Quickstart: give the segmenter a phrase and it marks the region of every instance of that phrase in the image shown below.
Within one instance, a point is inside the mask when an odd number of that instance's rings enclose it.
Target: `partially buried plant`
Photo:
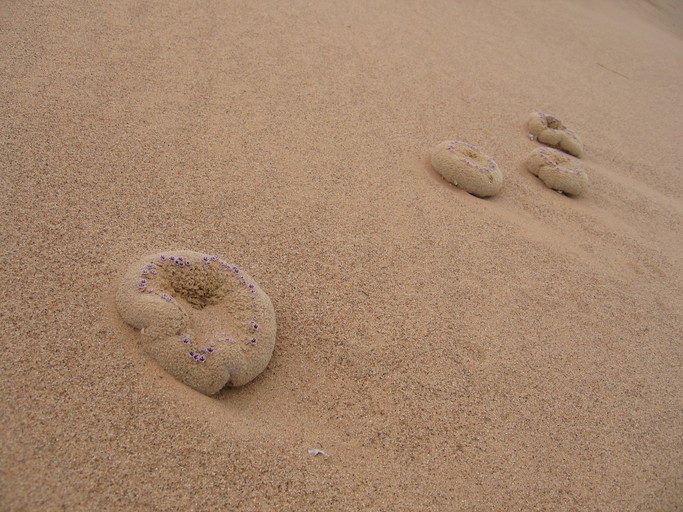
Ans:
[[[272,355],[276,334],[275,314],[271,301],[251,277],[236,266],[228,263],[218,257],[187,250],[176,250],[148,256],[131,265],[123,277],[116,294],[116,304],[121,317],[133,328],[140,329],[143,348],[167,371],[179,380],[201,392],[210,396],[226,386],[238,386],[248,383],[265,369]],[[192,262],[202,262],[199,266]]]

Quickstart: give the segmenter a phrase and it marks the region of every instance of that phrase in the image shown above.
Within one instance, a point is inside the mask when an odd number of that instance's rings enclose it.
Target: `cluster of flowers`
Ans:
[[[141,273],[142,276],[148,275],[152,276],[157,274],[158,273],[156,265],[152,263],[148,263],[142,270]]]
[[[458,159],[469,166],[477,169],[483,172],[491,172],[495,171],[498,167],[497,163],[491,158],[487,157],[489,163],[489,167],[483,167],[474,163],[470,160],[464,157]],[[479,148],[473,145],[463,141],[454,141],[456,140],[450,142],[448,149],[450,152],[455,153],[457,145],[463,145],[474,151],[478,153],[480,152]]]
[[[138,289],[142,292],[151,293],[156,293],[154,289],[149,286],[149,281],[143,278],[139,281],[137,285]],[[159,293],[158,295],[163,299],[168,302],[173,302],[173,298],[169,294],[165,293]]]
[[[209,354],[213,354],[215,351],[215,345],[212,343],[210,346],[199,350],[198,351],[192,350],[188,352],[189,356],[192,357],[195,362],[200,363],[206,362],[206,358]],[[185,334],[181,334],[182,342],[186,345],[191,345],[191,340],[189,335]]]
[[[239,278],[242,285],[248,286],[250,293],[255,294],[255,285],[248,283],[238,267],[230,264],[222,260],[220,260],[218,256],[204,256],[202,259],[206,265],[211,265],[212,262],[218,262],[219,265],[239,275]],[[252,297],[252,304],[254,301]]]
[[[180,267],[189,266],[191,266],[191,262],[181,257],[170,256],[168,257],[162,254],[159,258],[160,262],[164,263],[162,262],[168,261],[173,264]]]
[[[224,334],[217,338],[219,342],[234,343],[235,339]],[[256,316],[252,316],[253,319],[250,324],[252,331],[254,335],[259,329],[259,325],[256,321]],[[253,335],[247,341],[248,344],[254,345],[258,343],[258,339]]]

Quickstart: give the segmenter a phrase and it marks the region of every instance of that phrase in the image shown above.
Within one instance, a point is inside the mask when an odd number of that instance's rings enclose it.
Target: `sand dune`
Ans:
[[[600,0],[292,2],[5,2],[0,8],[1,227],[3,382],[0,428],[0,511],[99,510],[677,510],[683,507],[683,313],[683,124],[683,16],[677,2]],[[221,255],[253,276],[273,302],[277,319],[276,349],[266,371],[248,385],[205,397],[173,379],[143,352],[139,332],[125,324],[115,311],[114,294],[122,275],[136,259],[173,247]],[[591,185],[579,198],[560,195],[526,170],[524,160],[540,144],[528,138],[525,121],[536,109],[556,115],[581,136]],[[480,200],[444,180],[429,166],[429,148],[448,139],[465,140],[496,160],[505,178],[497,196]]]

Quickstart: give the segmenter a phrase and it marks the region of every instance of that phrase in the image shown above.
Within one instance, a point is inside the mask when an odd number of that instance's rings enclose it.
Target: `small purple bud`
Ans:
[[[211,256],[211,260],[214,261],[218,261],[219,259],[219,257],[214,255],[215,256]]]
[[[254,337],[253,336],[250,340],[250,344],[254,345],[257,344],[257,339]]]

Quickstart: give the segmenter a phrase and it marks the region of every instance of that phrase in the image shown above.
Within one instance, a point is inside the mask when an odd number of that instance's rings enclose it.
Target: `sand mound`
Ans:
[[[434,169],[448,181],[474,195],[481,197],[493,196],[499,192],[503,183],[503,176],[497,164],[488,156],[482,153],[477,147],[463,141],[444,141],[433,148],[431,154],[431,162]]]
[[[528,170],[533,174],[537,176],[550,188],[573,195],[579,195],[587,188],[589,183],[587,175],[581,164],[562,152],[549,148],[541,147],[534,150],[527,158],[526,165]]]
[[[248,274],[217,257],[186,250],[176,250],[145,257],[131,266],[123,278],[116,295],[116,303],[121,316],[130,326],[141,330],[141,341],[146,351],[169,373],[192,388],[208,395],[214,394],[227,385],[238,386],[248,383],[263,371],[270,360],[274,347],[276,332],[275,314],[271,301]]]
[[[558,148],[574,156],[579,157],[583,156],[583,144],[579,137],[572,131],[567,128],[557,117],[541,112],[535,112],[531,114],[528,123],[528,128],[531,135],[540,142],[547,145]]]

